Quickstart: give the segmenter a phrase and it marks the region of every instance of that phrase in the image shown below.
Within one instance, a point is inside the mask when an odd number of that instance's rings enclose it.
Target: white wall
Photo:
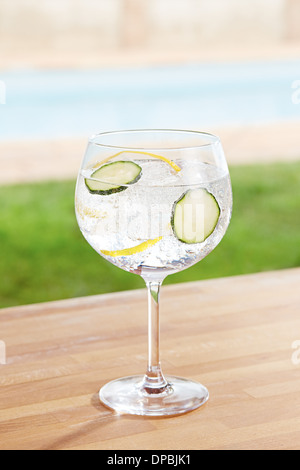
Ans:
[[[265,42],[280,41],[284,32],[283,18],[285,0],[190,0],[186,1],[180,0],[151,0],[149,8],[149,14],[151,21],[151,29],[157,33],[150,36],[150,43],[157,45],[162,38],[169,43],[176,43],[180,41],[191,43],[195,41],[204,41],[208,43],[232,43],[236,41],[247,42]]]
[[[66,43],[68,47],[79,45],[82,40],[92,47],[119,47],[119,37],[121,14],[121,0],[0,0],[0,38],[10,39],[12,43],[19,41],[35,46],[41,43],[57,46],[57,42]]]
[[[45,47],[45,53],[49,49],[82,50],[121,49],[125,47],[169,48],[176,47],[203,47],[213,44],[268,44],[282,42],[287,38],[288,5],[296,4],[294,0],[119,0],[0,0],[0,49],[6,48],[13,50],[19,47],[30,49]],[[295,23],[295,18],[290,15]]]

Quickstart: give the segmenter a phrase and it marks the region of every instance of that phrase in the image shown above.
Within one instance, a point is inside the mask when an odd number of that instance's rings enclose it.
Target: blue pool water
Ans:
[[[195,64],[176,66],[87,70],[58,70],[52,71],[30,70],[22,70],[0,73],[0,80],[6,84],[6,104],[0,104],[0,140],[21,139],[82,137],[106,130],[132,128],[187,128],[204,130],[214,126],[268,123],[300,118],[300,106],[292,102],[293,83],[300,78],[300,61],[273,62],[263,63]]]

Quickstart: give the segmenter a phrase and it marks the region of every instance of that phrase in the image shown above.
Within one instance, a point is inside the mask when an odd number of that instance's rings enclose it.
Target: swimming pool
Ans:
[[[81,137],[106,130],[127,128],[179,128],[204,129],[214,126],[268,123],[300,118],[300,103],[298,107],[292,100],[292,84],[300,78],[300,60],[296,61],[283,61],[242,63],[194,64],[175,66],[141,67],[90,70],[16,70],[0,74],[0,79],[6,88],[6,105],[0,105],[0,140]]]

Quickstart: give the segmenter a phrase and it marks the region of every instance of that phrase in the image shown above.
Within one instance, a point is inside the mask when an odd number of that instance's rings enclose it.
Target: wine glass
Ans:
[[[159,297],[161,285],[167,275],[186,269],[205,257],[215,248],[225,234],[230,221],[232,206],[232,194],[229,172],[219,137],[203,132],[158,129],[105,132],[92,137],[89,142],[77,180],[75,205],[78,224],[85,239],[104,258],[118,267],[141,276],[145,281],[148,291],[148,364],[145,374],[119,378],[104,385],[99,392],[101,402],[116,412],[152,416],[176,415],[198,408],[208,400],[209,394],[205,386],[185,378],[167,377],[163,374],[160,362],[159,339]]]

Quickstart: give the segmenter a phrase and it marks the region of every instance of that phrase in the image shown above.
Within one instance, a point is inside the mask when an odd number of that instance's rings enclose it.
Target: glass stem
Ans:
[[[157,394],[162,393],[168,390],[168,383],[164,377],[161,369],[160,360],[160,331],[159,308],[159,298],[162,281],[151,281],[146,283],[148,291],[148,363],[147,372],[144,378],[143,389],[147,394]]]

